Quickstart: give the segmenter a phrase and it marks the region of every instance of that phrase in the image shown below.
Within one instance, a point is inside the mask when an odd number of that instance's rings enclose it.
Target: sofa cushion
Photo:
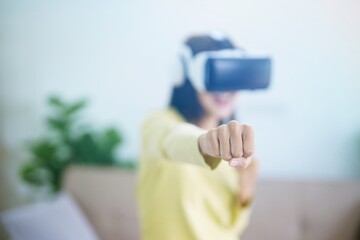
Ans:
[[[248,229],[245,232],[242,239],[247,240],[271,239],[282,240],[302,240],[302,224],[300,216],[304,210],[304,206],[301,200],[304,193],[304,189],[302,183],[298,182],[275,181],[266,181],[264,182],[259,182],[257,188],[256,195],[254,203],[253,210]]]
[[[305,181],[262,179],[258,183],[253,212],[250,220],[250,224],[241,240],[259,240],[264,239],[287,240],[353,240],[355,233],[360,226],[360,181],[342,181]],[[103,240],[128,239],[139,239],[139,225],[136,208],[135,193],[136,173],[120,169],[104,167],[100,168],[94,167],[72,166],[67,172],[65,177],[64,188],[72,193]]]
[[[102,240],[113,240],[124,239],[131,240],[139,239],[139,226],[135,198],[135,188],[136,176],[134,172],[110,167],[94,167],[72,166],[66,173],[63,185],[65,190],[72,194],[84,211],[89,220],[94,226]]]
[[[350,182],[352,181],[342,182],[329,181],[327,182],[312,182],[306,184],[306,193],[304,199],[304,204],[306,207],[306,211],[303,215],[304,221],[304,240],[332,240],[330,239],[352,240],[356,239],[355,235],[360,225],[360,184],[357,182]]]

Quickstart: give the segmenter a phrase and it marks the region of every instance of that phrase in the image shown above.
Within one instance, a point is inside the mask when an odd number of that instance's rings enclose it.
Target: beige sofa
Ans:
[[[260,180],[258,186],[256,199],[250,225],[242,239],[249,240],[355,240],[360,226],[360,182],[352,181],[333,182],[313,181],[293,181],[271,180]],[[134,188],[136,181],[136,173],[129,171],[112,168],[104,168],[73,166],[65,173],[64,188],[74,196],[87,216],[102,240],[139,239],[139,225],[137,215]]]

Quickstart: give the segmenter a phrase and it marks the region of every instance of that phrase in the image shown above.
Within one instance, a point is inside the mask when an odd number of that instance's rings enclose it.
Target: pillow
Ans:
[[[12,240],[97,240],[99,239],[84,215],[70,195],[66,193],[61,193],[55,200],[18,208],[10,210],[0,215],[0,219],[10,235]]]

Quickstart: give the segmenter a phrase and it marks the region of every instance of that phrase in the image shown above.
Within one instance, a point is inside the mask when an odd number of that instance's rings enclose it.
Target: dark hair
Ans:
[[[170,106],[179,112],[188,122],[195,123],[201,119],[204,116],[205,112],[198,98],[198,95],[196,90],[188,78],[184,78],[182,85],[173,87],[173,88],[170,100]],[[207,35],[191,36],[185,41],[185,45],[186,45],[191,49],[193,56],[200,52],[207,51],[215,51],[225,49],[231,49],[235,48],[229,39],[216,40]],[[219,124],[223,123],[222,119]],[[230,118],[234,119],[234,115]]]
[[[176,110],[189,122],[194,123],[201,119],[205,113],[203,108],[200,103],[197,92],[196,90],[188,79],[185,79],[182,85],[173,87],[170,103],[170,106]]]

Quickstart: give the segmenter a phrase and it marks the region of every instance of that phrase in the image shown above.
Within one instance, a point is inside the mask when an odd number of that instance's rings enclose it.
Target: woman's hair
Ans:
[[[197,122],[199,120],[204,116],[205,112],[199,100],[198,96],[197,91],[192,84],[190,80],[185,77],[183,80],[181,85],[173,87],[171,96],[170,101],[170,106],[176,110],[184,117],[186,121],[193,123]],[[194,56],[195,55],[200,52],[207,51],[214,51],[226,49],[231,49],[235,48],[229,39],[225,38],[219,40],[207,35],[203,35],[199,36],[194,36],[190,37],[185,41],[185,45],[190,48]],[[183,75],[186,76],[186,74]]]
[[[201,119],[205,113],[203,108],[199,100],[197,92],[189,80],[185,79],[182,85],[173,87],[170,103],[170,106],[176,110],[189,122],[194,123]]]

